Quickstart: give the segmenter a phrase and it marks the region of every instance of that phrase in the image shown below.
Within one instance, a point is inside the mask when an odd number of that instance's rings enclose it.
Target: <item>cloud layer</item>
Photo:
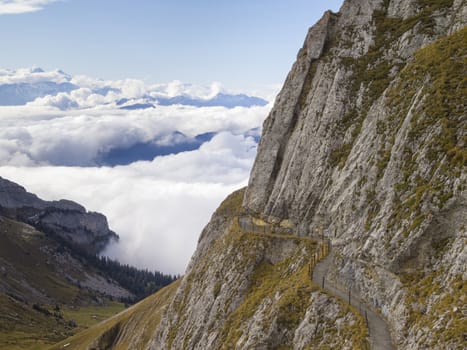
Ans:
[[[51,3],[59,1],[57,0],[0,0],[0,15],[5,14],[18,14],[34,12],[42,10],[45,6]]]
[[[175,132],[181,132],[190,138],[203,133],[229,131],[234,134],[242,134],[260,125],[269,107],[238,108],[230,109],[218,107],[203,108],[176,106],[170,106],[151,109],[131,111],[121,110],[108,110],[90,107],[84,110],[63,113],[47,106],[23,106],[19,107],[0,107],[0,164],[29,166],[42,165],[93,166],[98,155],[116,148],[127,148],[138,142],[151,142],[155,140],[166,145],[177,140],[170,136]],[[90,104],[89,95],[83,94],[79,99],[85,100]],[[47,97],[43,99],[55,100],[54,97]]]
[[[39,69],[13,71],[0,71],[0,87],[9,84],[74,84],[75,90],[46,95],[20,106],[0,106],[0,175],[18,183],[47,200],[66,198],[82,203],[87,209],[104,213],[108,218],[111,228],[121,236],[120,243],[110,246],[106,254],[125,262],[144,268],[156,269],[168,273],[183,273],[203,227],[208,221],[213,212],[227,194],[246,184],[255,155],[260,127],[271,106],[239,107],[232,108],[173,105],[124,111],[118,101],[144,102],[147,95],[171,97],[180,95],[208,99],[224,89],[217,82],[205,88],[179,82],[148,86],[140,81],[130,80],[107,82],[84,77],[70,77],[60,71],[46,72]],[[166,146],[174,145],[181,138],[192,138],[205,133],[211,133],[193,150],[157,157],[148,161],[136,161],[124,166],[106,167],[96,166],[96,159],[110,150],[124,149],[139,143],[159,143]]]
[[[250,169],[256,153],[256,144],[253,138],[222,132],[195,151],[157,158],[150,162],[138,162],[127,166],[93,168],[69,167],[18,167],[6,166],[0,167],[0,175],[13,180],[23,185],[30,191],[48,200],[59,199],[65,197],[85,205],[87,209],[104,213],[108,218],[111,228],[122,237],[119,243],[109,247],[107,254],[124,262],[136,265],[143,268],[157,269],[169,273],[183,273],[187,263],[195,248],[198,237],[202,229],[215,209],[226,195],[236,189],[246,185]]]
[[[34,69],[0,70],[0,101],[14,101],[32,100],[26,104],[15,106],[0,106],[0,164],[29,166],[39,165],[96,166],[107,153],[117,149],[124,150],[138,144],[151,143],[171,146],[170,141],[175,143],[180,141],[172,135],[182,133],[188,140],[202,133],[229,131],[235,134],[241,134],[259,126],[270,107],[264,106],[225,108],[220,106],[199,108],[194,106],[172,105],[153,105],[155,98],[171,98],[175,96],[185,96],[191,100],[206,100],[218,95],[219,91],[223,91],[219,83],[214,83],[208,87],[201,87],[177,82],[148,86],[137,80],[105,81],[93,79],[84,76],[72,77],[60,71],[45,72],[39,68]],[[5,96],[9,94],[15,94],[15,98]]]

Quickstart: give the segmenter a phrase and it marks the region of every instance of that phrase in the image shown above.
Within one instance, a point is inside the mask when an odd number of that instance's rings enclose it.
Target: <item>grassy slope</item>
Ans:
[[[43,234],[24,224],[12,220],[4,219],[0,223],[0,237],[1,241],[0,250],[0,260],[5,269],[2,276],[3,282],[13,287],[13,293],[18,296],[27,298],[31,293],[31,289],[26,286],[24,280],[33,288],[42,294],[42,298],[49,297],[60,302],[72,300],[77,296],[79,289],[62,280],[55,272],[52,266],[48,265],[49,259],[48,253],[44,251],[44,247],[54,248],[52,242]]]
[[[120,303],[107,303],[102,306],[81,306],[92,303],[95,294],[69,283],[57,269],[51,257],[56,251],[58,245],[49,239],[42,233],[25,224],[3,218],[0,223],[0,349],[43,349],[73,334],[78,330],[96,323],[115,314],[125,307]],[[82,276],[80,270],[72,267],[67,267],[67,274],[78,279]],[[74,320],[77,324],[77,328],[70,325],[69,320]],[[56,304],[60,304],[60,308],[56,310]]]
[[[66,349],[86,349],[94,343],[98,349],[110,346],[115,350],[132,348],[136,349],[143,348],[143,345],[147,345],[150,339],[161,319],[162,312],[172,299],[180,283],[179,280],[166,287],[135,305],[115,316],[105,321],[55,345],[50,350],[61,349],[64,345],[69,344]],[[117,343],[113,343],[114,338],[106,335],[115,334],[118,338]],[[101,340],[95,343],[97,339]]]

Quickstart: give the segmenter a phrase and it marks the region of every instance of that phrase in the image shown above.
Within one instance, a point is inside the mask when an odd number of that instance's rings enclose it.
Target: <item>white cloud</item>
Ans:
[[[84,205],[90,210],[102,212],[108,217],[111,228],[121,236],[121,242],[109,248],[108,253],[124,262],[169,273],[183,273],[186,265],[195,248],[201,230],[223,198],[232,191],[246,184],[256,151],[256,140],[246,136],[249,130],[260,127],[271,106],[226,108],[222,107],[198,107],[177,105],[135,110],[122,110],[116,101],[124,98],[131,99],[130,103],[144,103],[143,95],[170,97],[184,95],[202,99],[212,97],[225,89],[218,82],[205,87],[177,82],[149,86],[137,80],[104,81],[83,76],[71,77],[60,71],[46,72],[36,69],[0,70],[0,84],[31,83],[51,81],[58,83],[68,81],[77,86],[76,90],[40,97],[22,106],[0,106],[0,175],[25,186],[28,190],[48,200],[64,198],[74,200]],[[196,150],[115,167],[95,167],[94,161],[102,152],[157,140],[158,144],[173,145],[177,139],[176,130],[190,137],[209,132],[216,132],[216,136]]]
[[[36,67],[31,68],[22,68],[14,70],[6,69],[0,70],[0,85],[7,84],[11,84],[28,83],[32,84],[35,83],[48,82],[63,83],[68,82],[71,78],[70,76],[59,70],[47,71],[48,72]],[[1,13],[1,2],[0,4],[0,15]]]
[[[19,14],[39,11],[43,9],[47,5],[54,2],[56,2],[59,0],[0,0],[0,14]]]
[[[270,107],[235,108],[211,107],[202,108],[181,106],[161,106],[153,109],[130,111],[120,110],[113,105],[99,104],[104,103],[107,97],[93,94],[88,89],[80,89],[67,94],[61,94],[39,98],[26,106],[12,107],[0,107],[0,140],[8,143],[8,147],[2,147],[0,154],[0,164],[18,164],[18,156],[22,155],[29,162],[33,161],[37,164],[74,165],[89,166],[95,164],[96,157],[101,153],[117,148],[126,148],[138,142],[148,142],[158,138],[162,140],[175,131],[179,131],[190,137],[207,132],[215,132],[230,131],[236,134],[241,134],[253,128],[260,126]],[[84,106],[97,106],[64,112],[50,107],[69,105],[74,103]]]
[[[195,98],[208,99],[213,97],[220,93],[226,92],[223,86],[220,82],[214,82],[207,86],[201,86],[182,82],[178,80],[174,80],[166,84],[158,84],[150,86],[150,90],[151,95],[156,97],[158,96],[171,97],[183,95],[188,96]]]
[[[225,132],[218,135],[198,150],[165,157],[159,157],[151,162],[140,162],[125,166],[111,168],[43,167],[0,167],[0,176],[18,182],[29,190],[48,200],[66,198],[74,200],[86,206],[88,210],[100,211],[108,217],[111,226],[121,237],[120,243],[109,247],[107,253],[111,256],[136,266],[157,269],[167,273],[183,273],[190,257],[193,253],[200,233],[215,209],[227,194],[240,187],[245,186],[256,151],[255,143],[251,139]]]

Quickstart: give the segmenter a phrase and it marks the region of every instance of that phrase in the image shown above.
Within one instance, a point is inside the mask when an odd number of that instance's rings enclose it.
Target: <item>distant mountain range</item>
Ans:
[[[0,86],[0,105],[5,106],[23,105],[29,102],[33,101],[37,98],[49,95],[56,95],[63,92],[68,93],[79,88],[77,86],[68,82],[62,83],[49,82],[28,83],[6,84]]]
[[[210,132],[198,135],[193,138],[187,136],[180,132],[176,131],[170,135],[171,142],[166,144],[162,143],[157,139],[149,142],[138,142],[126,148],[114,148],[104,153],[100,154],[96,162],[99,165],[113,166],[118,165],[125,165],[130,164],[136,161],[144,160],[148,161],[152,160],[156,157],[183,152],[196,150],[205,142],[209,141],[218,133]],[[163,137],[167,140],[167,136]]]
[[[102,153],[95,159],[95,163],[100,166],[106,166],[127,165],[137,161],[150,161],[159,156],[164,156],[184,152],[197,150],[203,143],[211,141],[213,137],[217,135],[217,132],[208,132],[190,137],[178,131],[174,131],[171,135],[164,135],[163,140],[156,139],[146,142],[137,142],[128,147],[113,148],[107,151]],[[260,131],[258,127],[245,132],[243,136],[252,137],[258,144],[260,136]]]
[[[241,107],[263,106],[267,105],[267,101],[261,98],[250,96],[243,94],[233,94],[235,95],[220,93],[209,99],[198,99],[187,96],[177,96],[169,98],[156,98],[157,103],[164,106],[177,104],[193,106],[200,107],[207,107],[220,106],[228,108]]]
[[[113,82],[93,81],[91,85],[89,82],[75,81],[73,77],[59,70],[52,72],[46,72],[40,68],[34,68],[26,71],[22,70],[20,75],[15,71],[7,71],[0,75],[0,106],[13,106],[24,105],[38,98],[49,96],[55,96],[61,93],[68,94],[81,88],[89,89],[92,94],[106,96],[110,93],[114,93],[116,98],[114,102],[120,109],[129,110],[152,108],[156,106],[185,105],[199,107],[223,107],[230,108],[241,107],[264,106],[268,104],[266,100],[261,98],[244,94],[234,94],[219,92],[208,97],[195,95],[181,91],[179,95],[171,96],[147,86],[147,92],[137,97],[125,97],[121,86],[112,86]],[[62,109],[68,109],[79,108],[79,104],[72,101],[56,106]]]

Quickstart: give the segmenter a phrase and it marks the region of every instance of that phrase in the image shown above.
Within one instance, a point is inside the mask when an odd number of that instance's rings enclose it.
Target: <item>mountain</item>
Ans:
[[[149,103],[134,103],[136,104],[125,105],[127,106],[120,107],[120,109],[125,110],[137,110],[142,109],[155,108],[155,106],[153,104]]]
[[[45,81],[47,82],[28,83],[6,84],[0,85],[0,106],[8,106],[23,105],[40,97],[44,97],[48,95],[56,95],[59,93],[68,93],[79,88],[75,85],[68,82],[60,83]]]
[[[123,313],[121,323],[110,322],[61,343],[71,349],[126,349],[130,343],[142,349],[465,349],[465,296],[467,292],[467,249],[465,243],[467,222],[465,80],[467,29],[467,5],[465,0],[345,0],[339,13],[327,12],[308,32],[304,44],[264,125],[257,156],[247,188],[233,193],[223,202],[201,234],[197,249],[178,288],[166,288],[158,300],[146,300],[158,310],[153,316],[143,314],[142,307]],[[146,333],[129,332],[150,323],[152,328]]]
[[[230,95],[232,94],[217,93],[214,97],[207,99],[195,98],[188,96],[184,96],[184,95],[167,98],[155,98],[158,104],[163,106],[174,105],[178,104],[199,107],[209,107],[220,106],[228,108],[241,107],[264,106],[268,104],[266,100],[256,97],[243,94],[238,94]]]
[[[127,165],[137,161],[145,160],[150,161],[156,157],[161,156],[196,150],[204,143],[209,141],[217,134],[213,132],[204,133],[193,137],[189,137],[180,132],[176,131],[169,135],[165,135],[159,139],[155,139],[149,142],[138,142],[126,148],[113,148],[100,154],[95,162],[99,165],[113,166],[118,165]]]
[[[95,97],[93,103],[108,105],[112,103],[124,110],[135,110],[153,108],[157,105],[163,106],[180,105],[199,107],[222,107],[229,108],[242,107],[265,106],[269,102],[261,98],[244,94],[235,94],[218,92],[214,95],[205,96],[206,92],[204,88],[198,88],[199,91],[190,84],[183,85],[177,95],[168,94],[168,85],[165,89],[158,86],[145,86],[143,82],[135,82],[141,93],[130,92],[128,96],[126,91],[134,81],[127,82],[117,81],[104,81],[83,77],[75,78],[61,70],[46,72],[40,68],[31,69],[7,70],[0,71],[0,106],[19,106],[32,102],[38,98],[53,97],[57,99],[46,102],[62,110],[88,108],[88,105],[83,106],[82,96],[98,95],[107,99]],[[70,93],[79,89],[84,89],[74,95]]]
[[[261,98],[244,94],[231,94],[219,93],[214,96],[209,98],[204,98],[182,94],[177,96],[170,97],[158,96],[156,97],[147,95],[140,99],[132,99],[124,98],[117,101],[117,105],[121,105],[120,109],[131,110],[154,108],[158,105],[164,106],[180,105],[198,107],[223,107],[227,108],[244,107],[248,108],[256,106],[266,106],[269,102]]]
[[[127,165],[137,161],[151,161],[156,157],[192,151],[199,149],[203,144],[212,140],[212,138],[218,134],[217,132],[208,132],[197,135],[194,137],[190,137],[178,131],[174,132],[152,140],[148,142],[137,142],[128,147],[123,148],[112,148],[100,153],[95,161],[95,165],[105,166]],[[254,128],[242,134],[246,137],[252,137],[256,143],[259,142],[259,128]]]
[[[0,106],[10,106],[23,105],[36,99],[50,95],[53,96],[62,93],[69,93],[79,88],[77,85],[71,82],[71,76],[60,70],[46,72],[42,69],[38,67],[28,69],[8,70],[0,70]]]
[[[10,181],[0,177],[0,213],[12,219],[24,222],[61,240],[66,241],[74,246],[91,254],[96,254],[102,251],[105,246],[111,242],[118,240],[118,236],[114,232],[109,229],[107,221],[104,215],[93,212],[87,212],[84,207],[74,202],[66,200],[54,201],[46,201],[39,199],[36,195],[29,193],[22,187]]]
[[[119,237],[109,229],[106,219],[102,214],[87,212],[81,205],[67,200],[53,201],[45,201],[28,192],[23,187],[0,177],[0,349],[44,348],[125,309],[124,302],[130,302],[146,296],[173,281],[173,277],[147,271],[142,271],[106,258],[100,258],[96,256],[108,243]]]

